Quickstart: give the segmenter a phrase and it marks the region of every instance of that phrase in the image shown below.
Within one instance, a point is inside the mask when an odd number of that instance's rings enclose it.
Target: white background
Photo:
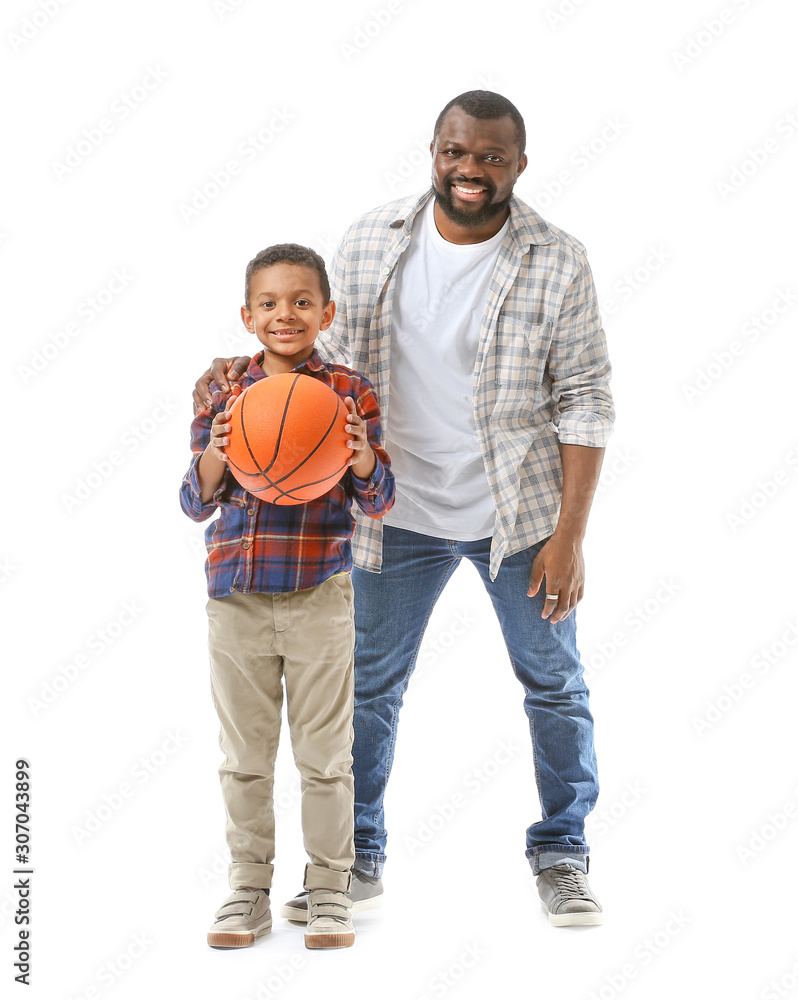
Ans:
[[[798,431],[794,420],[798,131],[794,44],[798,18],[790,0],[648,4],[632,0],[319,3],[55,0],[13,0],[2,8],[3,196],[0,214],[5,401],[2,566],[6,692],[4,700],[0,982],[15,992],[12,773],[17,756],[30,759],[34,786],[32,986],[26,996],[57,998],[472,997],[763,997],[798,994],[794,917],[798,774],[794,748],[796,598],[793,573]],[[524,828],[539,815],[522,696],[476,573],[463,566],[438,605],[404,709],[387,805],[390,833],[384,909],[359,918],[356,947],[331,954],[305,951],[300,929],[277,919],[273,933],[244,952],[211,951],[204,933],[227,890],[216,720],[208,692],[202,530],[180,513],[176,494],[188,461],[191,386],[215,354],[250,353],[238,316],[245,263],[266,244],[297,240],[329,255],[346,225],[364,210],[428,185],[428,145],[437,112],[451,97],[475,87],[497,90],[515,102],[527,120],[529,165],[516,193],[586,245],[601,299],[613,364],[618,419],[586,540],[587,594],[579,610],[580,645],[589,674],[603,792],[591,823],[592,883],[607,912],[603,928],[564,931],[547,925],[524,854]],[[284,738],[278,772],[277,904],[299,889],[303,863],[294,767]],[[209,183],[207,202],[189,216],[186,208]]]

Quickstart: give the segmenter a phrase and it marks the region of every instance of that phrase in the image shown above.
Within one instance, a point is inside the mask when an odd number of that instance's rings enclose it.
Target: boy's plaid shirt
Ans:
[[[473,393],[477,431],[497,514],[491,549],[490,575],[494,579],[503,558],[550,536],[557,524],[562,492],[562,470],[558,443],[604,447],[615,417],[609,386],[611,370],[593,282],[583,245],[570,235],[549,224],[515,196],[510,197],[510,225],[499,252],[484,313],[474,373]],[[332,295],[338,308],[331,328],[318,339],[326,356],[363,372],[373,384],[379,401],[386,440],[390,447],[389,378],[391,351],[391,315],[398,260],[410,242],[413,219],[432,194],[431,188],[419,196],[394,201],[363,215],[348,229],[336,251],[330,275]],[[357,528],[353,542],[355,564],[367,570],[380,571],[382,524],[356,514]]]
[[[305,504],[286,506],[266,503],[244,490],[227,469],[222,484],[209,502],[202,505],[196,467],[209,442],[211,423],[227,399],[212,382],[214,406],[196,415],[191,428],[191,449],[194,457],[181,486],[180,500],[183,511],[195,521],[204,521],[220,510],[220,516],[205,529],[208,557],[206,567],[209,597],[221,597],[234,592],[288,592],[317,586],[336,573],[352,569],[351,537],[353,532],[352,498],[367,517],[379,518],[391,508],[394,496],[394,481],[389,459],[381,444],[380,411],[371,382],[349,368],[323,362],[315,349],[312,356],[294,370],[322,380],[343,398],[349,396],[356,400],[358,414],[366,421],[368,441],[376,456],[376,468],[368,481],[357,478],[349,469],[339,483],[323,496]],[[255,356],[240,383],[243,388],[267,376],[259,364],[263,352]]]

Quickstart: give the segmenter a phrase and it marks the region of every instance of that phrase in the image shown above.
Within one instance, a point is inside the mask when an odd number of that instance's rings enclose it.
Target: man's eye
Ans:
[[[497,156],[493,154],[487,154],[486,159],[492,162],[502,162],[501,157]]]
[[[444,150],[444,155],[447,156],[452,155],[450,156],[455,156],[460,155],[459,150],[453,149],[447,149],[449,150]]]

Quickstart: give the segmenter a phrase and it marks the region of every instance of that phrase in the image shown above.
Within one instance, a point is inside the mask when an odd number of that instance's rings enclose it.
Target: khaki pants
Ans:
[[[236,593],[208,601],[212,694],[221,724],[220,745],[226,756],[219,773],[227,818],[227,841],[231,854],[230,887],[271,887],[275,846],[273,796],[274,766],[279,738],[284,677],[292,750],[301,777],[303,842],[311,862],[305,868],[304,889],[348,890],[354,857],[353,836],[354,791],[352,774],[353,658],[354,639],[352,583],[348,574],[338,574],[315,588],[287,593]]]

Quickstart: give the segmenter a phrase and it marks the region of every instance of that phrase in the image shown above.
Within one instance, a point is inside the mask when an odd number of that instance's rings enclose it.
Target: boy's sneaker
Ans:
[[[313,889],[308,894],[309,918],[304,937],[306,948],[340,948],[352,946],[355,940],[355,934],[351,919],[352,903],[346,893],[322,889]]]
[[[368,876],[356,870],[352,872],[350,891],[348,895],[352,903],[351,912],[354,914],[381,906],[382,902],[383,889],[381,879]],[[281,916],[286,919],[301,922],[307,922],[308,916],[308,891],[300,893],[281,908]]]
[[[566,863],[543,869],[537,878],[537,885],[543,909],[548,915],[550,923],[557,926],[597,925],[602,923],[603,919],[602,907],[591,890],[586,875],[580,870]]]
[[[256,937],[269,933],[272,926],[269,896],[264,889],[252,888],[241,888],[233,891],[217,911],[215,921],[208,932],[207,940],[210,947],[225,948],[246,947],[252,945]]]

